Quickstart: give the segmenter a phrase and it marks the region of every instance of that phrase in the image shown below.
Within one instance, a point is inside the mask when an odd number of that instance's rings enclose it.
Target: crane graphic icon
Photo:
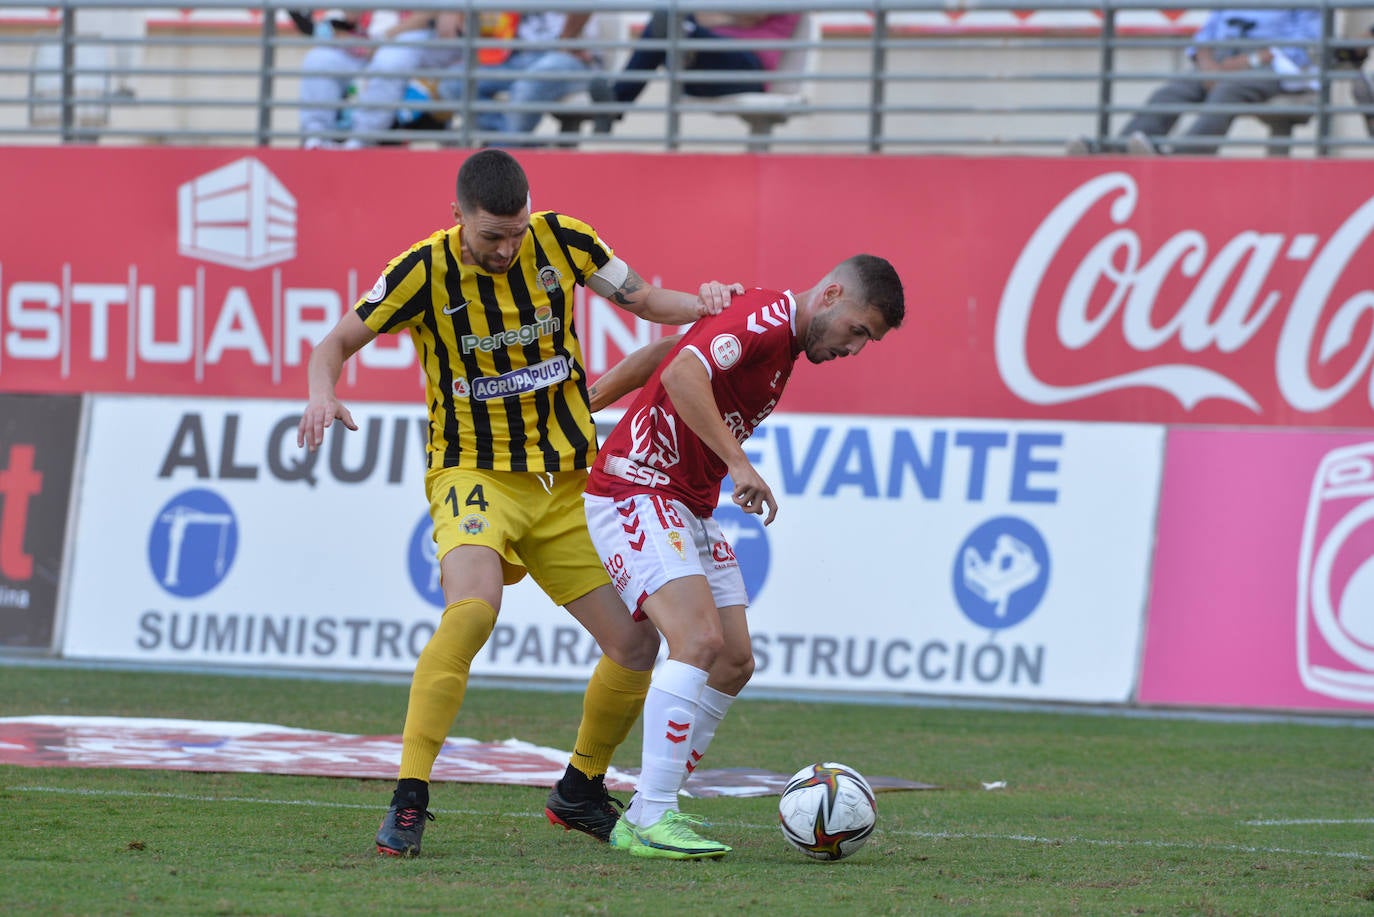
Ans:
[[[156,515],[148,546],[149,563],[155,578],[163,589],[175,595],[186,597],[202,595],[216,587],[226,576],[237,552],[238,530],[236,518],[227,503],[213,491],[199,489],[184,492],[172,498]]]

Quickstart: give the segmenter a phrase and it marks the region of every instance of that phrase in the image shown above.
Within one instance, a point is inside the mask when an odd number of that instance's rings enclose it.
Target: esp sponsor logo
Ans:
[[[645,485],[652,488],[657,488],[670,482],[671,478],[667,473],[623,457],[607,454],[603,467],[606,473],[623,479],[635,484]]]

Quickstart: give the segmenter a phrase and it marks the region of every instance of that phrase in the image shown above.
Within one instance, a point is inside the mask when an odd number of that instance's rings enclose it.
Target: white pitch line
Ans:
[[[1328,819],[1315,818],[1311,819],[1263,819],[1247,821],[1243,823],[1251,826],[1287,826],[1310,825],[1349,825],[1374,824],[1374,818],[1338,819]]]
[[[293,805],[297,806],[358,809],[377,808],[369,805],[305,800],[285,800],[243,797],[208,796],[188,794],[166,793],[38,786],[7,786],[5,790],[13,792],[52,793],[75,796],[102,797],[129,797],[147,799],[162,799],[199,802],[238,802],[271,805]]]
[[[883,829],[886,834],[937,840],[982,840],[1005,841],[1046,845],[1075,844],[1110,847],[1138,847],[1336,858],[1374,862],[1374,855],[1351,851],[1328,851],[1232,844],[1201,844],[1133,839],[1099,839],[1073,836],[1057,837],[1011,834],[972,833]],[[306,800],[290,800],[111,790],[81,789],[41,786],[7,786],[6,790],[12,792],[49,793],[77,796],[129,797],[200,802],[224,802],[348,809],[378,809],[378,805]],[[777,831],[777,824],[760,824],[715,818],[714,824],[753,830]],[[491,815],[488,810],[448,809],[432,808],[433,813],[444,815]],[[502,818],[544,817],[542,812],[523,811],[502,813]],[[1343,821],[1312,820],[1312,823],[1368,823],[1374,819]]]
[[[1367,861],[1374,860],[1374,855],[1351,851],[1326,851],[1230,844],[1202,844],[1134,839],[1124,840],[1086,838],[1072,836],[1064,837],[1044,837],[1029,835],[976,834],[947,832],[897,831],[891,833],[936,839],[962,839],[1020,841],[1041,844],[1084,844],[1098,846],[1132,846],[1153,848],[1276,854],[1300,856],[1332,857]]]

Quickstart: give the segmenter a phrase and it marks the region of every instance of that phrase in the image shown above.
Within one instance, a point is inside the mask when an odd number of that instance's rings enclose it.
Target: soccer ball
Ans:
[[[779,815],[782,834],[790,845],[810,857],[822,860],[838,860],[848,856],[863,846],[874,829],[876,821],[875,793],[861,774],[846,765],[828,762],[809,765],[796,773],[784,787],[779,804]]]

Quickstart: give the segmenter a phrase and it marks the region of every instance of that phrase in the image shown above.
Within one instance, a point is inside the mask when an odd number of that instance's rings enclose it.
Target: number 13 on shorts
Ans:
[[[682,504],[657,494],[636,496],[620,500],[584,494],[590,535],[614,587],[630,610],[638,617],[642,601],[672,579],[695,575],[706,577],[719,607],[747,603],[747,595],[734,553],[715,519],[694,517]]]

